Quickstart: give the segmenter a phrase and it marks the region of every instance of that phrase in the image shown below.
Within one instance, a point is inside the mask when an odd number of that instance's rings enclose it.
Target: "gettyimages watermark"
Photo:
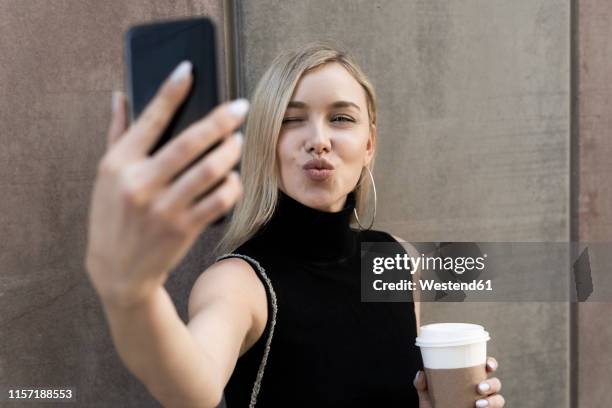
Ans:
[[[384,242],[363,242],[361,246],[361,300],[365,302],[409,302],[415,300],[427,302],[468,302],[477,301],[504,302],[508,301],[543,302],[612,302],[612,242],[575,243],[551,242],[426,242],[406,243]]]

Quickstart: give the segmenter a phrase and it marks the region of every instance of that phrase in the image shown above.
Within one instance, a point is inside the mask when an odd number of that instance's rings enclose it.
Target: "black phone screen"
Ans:
[[[204,17],[134,26],[125,34],[126,68],[126,75],[131,122],[136,120],[154,96],[162,83],[180,62],[188,59],[193,65],[193,84],[190,92],[157,142],[149,151],[149,155],[153,154],[162,146],[194,122],[202,118],[219,103],[218,96],[217,60],[215,28],[211,20]]]

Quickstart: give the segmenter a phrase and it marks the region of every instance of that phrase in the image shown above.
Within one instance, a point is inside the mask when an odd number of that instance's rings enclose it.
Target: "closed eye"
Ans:
[[[297,122],[302,120],[301,118],[289,117],[283,119],[282,123]]]
[[[356,121],[352,118],[348,116],[342,115],[337,115],[332,118],[332,121],[341,122],[354,122]],[[288,118],[284,118],[282,122],[283,124],[293,122],[299,122],[303,121],[303,119],[298,117],[286,117]]]
[[[352,118],[348,116],[341,115],[337,115],[331,120],[337,120],[341,122],[354,122],[356,121]]]

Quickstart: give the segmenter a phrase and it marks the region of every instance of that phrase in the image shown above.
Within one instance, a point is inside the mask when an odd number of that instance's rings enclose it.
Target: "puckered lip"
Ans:
[[[334,167],[330,162],[323,158],[317,158],[315,159],[310,160],[302,167],[306,170],[313,169],[327,169],[332,170],[335,168]]]

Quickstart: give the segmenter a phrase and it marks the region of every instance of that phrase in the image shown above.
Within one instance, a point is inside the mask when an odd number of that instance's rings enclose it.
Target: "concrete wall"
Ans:
[[[332,39],[342,44],[353,53],[374,84],[380,100],[378,156],[374,173],[378,192],[378,214],[375,226],[411,241],[566,241],[569,236],[569,54],[569,3],[551,0],[522,0],[510,2],[473,1],[340,1],[239,1],[241,51],[239,64],[245,90],[249,95],[262,73],[279,50],[317,39]],[[567,407],[569,402],[569,308],[568,304],[488,303],[460,304],[427,304],[423,307],[423,322],[468,321],[481,323],[491,332],[490,353],[500,361],[499,374],[509,406],[534,407]]]
[[[573,192],[576,201],[573,214],[574,234],[577,239],[586,242],[601,241],[612,241],[612,190],[610,186],[612,143],[610,139],[612,99],[610,60],[612,49],[609,39],[612,34],[612,3],[602,0],[582,0],[577,3],[575,35],[575,71],[577,103],[576,109],[575,174]],[[612,377],[612,328],[610,324],[612,313],[612,303],[582,303],[577,305],[575,328],[576,345],[575,356],[577,367],[577,400],[578,407],[609,406],[609,387]]]
[[[129,25],[148,20],[202,14],[212,15],[224,33],[222,1],[161,1],[29,0],[0,0],[0,124],[0,178],[2,197],[0,201],[0,385],[37,386],[76,386],[79,407],[148,407],[159,406],[146,390],[123,366],[114,350],[100,304],[84,273],[84,257],[88,206],[96,165],[104,150],[112,89],[123,89],[123,56],[122,35]],[[201,240],[166,284],[181,314],[185,319],[187,295],[205,261],[210,243]],[[41,405],[19,401],[13,406],[24,407]],[[220,232],[213,230],[208,237],[214,241]]]
[[[376,226],[411,241],[567,241],[572,232],[582,240],[605,240],[609,233],[610,192],[604,187],[609,168],[607,135],[609,111],[607,41],[612,8],[603,0],[581,0],[575,14],[581,22],[572,36],[569,0],[466,1],[430,0],[275,1],[267,0],[225,2],[220,0],[149,1],[37,0],[0,0],[0,121],[1,227],[0,254],[0,384],[76,386],[80,401],[87,406],[159,406],[144,388],[121,364],[113,348],[100,305],[83,271],[88,202],[96,164],[103,151],[110,110],[110,92],[123,86],[121,33],[131,24],[154,19],[203,14],[211,14],[225,34],[224,7],[234,2],[238,44],[238,91],[248,96],[277,51],[317,39],[333,39],[349,49],[370,77],[379,95],[379,148],[375,171],[379,199]],[[483,323],[492,334],[489,354],[498,358],[508,406],[535,407],[570,407],[570,378],[578,379],[577,396],[580,407],[604,405],[605,386],[612,377],[611,332],[600,321],[611,309],[601,305],[580,305],[573,322],[568,304],[538,303],[478,303],[470,304],[425,304],[423,322],[462,320]],[[186,318],[186,298],[196,277],[211,261],[208,253],[222,232],[222,226],[203,235],[167,283],[181,317]],[[570,53],[572,37],[579,45],[575,66],[579,81],[579,125],[570,133]],[[224,93],[229,95],[233,86],[228,76]],[[580,369],[571,374],[572,357]],[[571,350],[571,334],[579,341]],[[570,154],[580,153],[578,159],[570,162]],[[570,180],[571,170],[579,172]]]

